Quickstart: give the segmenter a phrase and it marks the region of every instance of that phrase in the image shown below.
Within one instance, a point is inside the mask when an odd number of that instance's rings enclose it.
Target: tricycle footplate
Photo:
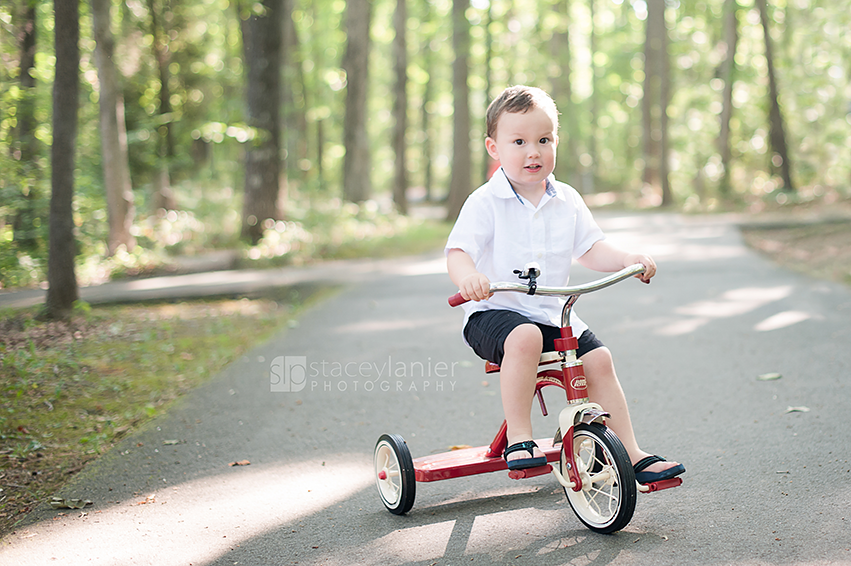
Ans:
[[[488,457],[489,445],[472,448],[466,448],[438,454],[413,458],[416,482],[428,482],[463,477],[478,474],[503,470],[507,470],[507,464],[502,457]],[[535,442],[546,457],[548,462],[557,462],[560,458],[561,443],[554,446],[552,439],[536,439]],[[539,468],[550,468],[548,464]]]

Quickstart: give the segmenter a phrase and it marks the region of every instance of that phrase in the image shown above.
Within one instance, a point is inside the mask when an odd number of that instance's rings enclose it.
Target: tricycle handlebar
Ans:
[[[572,287],[556,287],[538,286],[530,292],[530,284],[507,282],[491,282],[490,287],[490,292],[521,292],[527,294],[550,296],[577,296],[603,289],[628,278],[642,274],[645,270],[645,266],[641,264],[636,264],[598,280]],[[466,303],[469,299],[464,299],[459,292],[448,299],[449,305],[454,307]]]

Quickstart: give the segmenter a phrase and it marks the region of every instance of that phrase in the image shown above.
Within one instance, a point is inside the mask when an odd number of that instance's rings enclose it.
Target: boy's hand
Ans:
[[[650,255],[643,254],[630,254],[626,256],[624,263],[624,267],[628,267],[637,263],[639,263],[645,266],[645,272],[635,277],[639,278],[642,282],[649,284],[652,277],[656,274],[657,268],[655,262]]]
[[[463,298],[468,300],[479,301],[488,299],[491,295],[490,290],[490,281],[486,276],[477,272],[468,275],[462,279],[459,286],[459,290]]]

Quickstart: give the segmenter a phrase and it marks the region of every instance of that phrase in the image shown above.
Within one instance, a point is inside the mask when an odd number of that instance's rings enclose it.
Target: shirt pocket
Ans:
[[[570,263],[574,257],[574,248],[576,240],[576,230],[577,220],[575,212],[547,218],[547,229],[546,233],[547,245],[547,251],[553,260]]]

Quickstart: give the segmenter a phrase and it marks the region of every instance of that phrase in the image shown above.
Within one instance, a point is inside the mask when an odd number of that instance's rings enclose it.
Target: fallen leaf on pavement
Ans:
[[[804,406],[796,406],[798,407],[788,406],[785,412],[786,414],[794,412],[809,412],[811,408]]]
[[[55,496],[51,498],[50,505],[55,509],[79,509],[92,504],[92,500],[87,500],[76,498],[63,498]]]
[[[250,461],[248,460],[240,460],[242,461],[237,461],[229,463],[228,465],[232,467],[237,466],[245,466],[250,465]]]

